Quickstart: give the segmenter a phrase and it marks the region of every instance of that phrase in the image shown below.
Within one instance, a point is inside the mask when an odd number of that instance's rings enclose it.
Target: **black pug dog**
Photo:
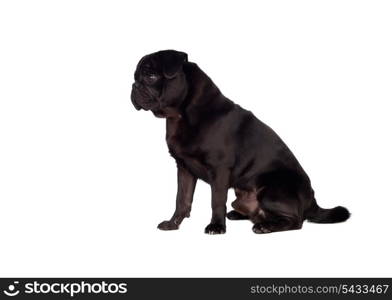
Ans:
[[[345,221],[350,215],[347,209],[340,206],[330,209],[320,208],[316,202],[310,180],[298,161],[286,145],[272,129],[257,119],[251,112],[244,109],[224,96],[210,78],[194,63],[188,61],[186,53],[170,50],[164,50],[144,56],[138,64],[134,76],[135,81],[132,87],[131,100],[136,109],[151,110],[155,116],[166,118],[166,140],[170,153],[176,161],[178,170],[178,187],[175,211],[170,220],[161,222],[157,227],[162,230],[177,230],[185,217],[189,217],[197,179],[202,179],[211,185],[212,216],[210,224],[204,229],[207,234],[221,234],[226,232],[225,218],[232,220],[241,220],[248,219],[254,223],[253,229],[254,233],[266,233],[297,229],[301,228],[304,220],[319,223],[332,223]],[[236,199],[232,204],[233,210],[226,214],[227,193],[229,188],[235,188]]]

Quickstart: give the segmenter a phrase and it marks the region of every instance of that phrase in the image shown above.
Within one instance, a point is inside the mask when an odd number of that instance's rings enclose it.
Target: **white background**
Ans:
[[[1,1],[0,3],[0,233],[0,276],[387,276],[391,276],[391,179],[392,9],[389,1],[80,1]],[[256,236],[247,221],[228,222],[226,235],[209,237],[202,232],[211,218],[209,185],[198,182],[191,219],[186,219],[178,231],[164,232],[155,229],[158,223],[170,217],[174,208],[176,188],[176,169],[165,143],[164,120],[154,118],[150,112],[136,112],[129,99],[134,68],[144,54],[167,48],[185,51],[215,82],[226,96],[248,109],[274,129],[291,148],[311,178],[319,204],[325,208],[344,204],[353,214],[347,223],[328,225],[305,223],[302,230]],[[229,203],[235,198],[230,190]]]

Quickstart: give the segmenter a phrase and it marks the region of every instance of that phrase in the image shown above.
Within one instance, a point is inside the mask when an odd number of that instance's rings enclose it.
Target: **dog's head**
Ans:
[[[134,76],[135,81],[132,87],[131,98],[133,104],[137,110],[143,109],[152,111],[156,116],[160,117],[165,116],[164,112],[179,106],[184,99],[187,92],[187,83],[185,74],[183,70],[183,66],[187,61],[187,53],[171,50],[164,50],[144,56],[138,63]]]

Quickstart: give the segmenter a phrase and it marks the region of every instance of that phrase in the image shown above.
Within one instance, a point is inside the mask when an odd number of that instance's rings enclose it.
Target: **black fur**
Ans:
[[[258,233],[267,233],[301,228],[304,220],[320,223],[344,222],[349,216],[348,209],[339,206],[332,209],[323,209],[317,205],[309,178],[287,146],[272,129],[257,119],[253,114],[226,98],[208,76],[194,63],[188,61],[186,53],[169,50],[154,53],[143,57],[137,67],[131,97],[133,103],[136,109],[151,110],[155,116],[166,118],[166,140],[171,154],[177,162],[178,172],[178,188],[175,211],[170,220],[163,222],[157,226],[163,230],[178,229],[184,217],[189,217],[197,178],[211,184],[212,204],[212,215],[211,222],[205,229],[205,233],[216,234],[224,233],[226,229],[225,223],[227,192],[229,188],[234,188],[237,198],[232,204],[234,210],[226,216],[231,220],[249,219],[254,223],[253,232]]]

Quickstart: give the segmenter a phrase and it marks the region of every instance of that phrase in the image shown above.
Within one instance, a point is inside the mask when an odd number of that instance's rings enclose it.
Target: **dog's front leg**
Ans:
[[[222,234],[226,232],[226,227],[225,223],[226,217],[226,210],[227,194],[229,186],[229,172],[224,171],[218,172],[216,178],[212,181],[211,185],[212,201],[212,215],[211,222],[205,229],[205,233],[210,234]]]
[[[188,171],[182,167],[178,166],[177,171],[177,175],[178,185],[176,201],[176,208],[174,213],[170,220],[161,222],[158,226],[159,229],[164,230],[173,230],[178,229],[183,219],[190,216],[191,206],[192,206],[193,196],[197,180],[198,179]]]

